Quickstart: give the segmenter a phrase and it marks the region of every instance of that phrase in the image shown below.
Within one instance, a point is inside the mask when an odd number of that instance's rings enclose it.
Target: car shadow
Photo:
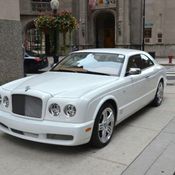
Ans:
[[[148,112],[150,112],[151,108],[153,108],[151,105],[151,104],[148,105],[138,111],[132,115],[130,116],[126,119],[120,123],[116,126],[114,132],[113,137],[115,137],[115,135],[119,132],[117,131],[122,131],[124,129],[133,122],[137,120]]]

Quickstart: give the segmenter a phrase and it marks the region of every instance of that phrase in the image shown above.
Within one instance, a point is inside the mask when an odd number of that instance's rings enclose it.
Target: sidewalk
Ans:
[[[169,61],[168,57],[166,58],[155,58],[156,61],[160,64],[167,66],[175,66],[175,58],[172,59],[172,63],[169,63]]]
[[[168,58],[156,58],[156,60],[157,62],[165,67],[167,71],[167,85],[175,85],[175,59],[172,60],[172,64],[171,62],[170,64]]]
[[[160,64],[166,67],[167,71],[167,73],[171,74],[174,73],[175,73],[175,59],[172,60],[172,64],[171,62],[170,64],[168,58],[156,58],[155,60]]]
[[[175,112],[174,108],[175,100],[175,86],[169,86],[166,90],[166,94],[168,94],[168,99],[169,97],[170,103],[164,107],[164,117],[166,118],[170,115],[174,116],[168,123],[152,141],[151,143],[147,145],[143,151],[136,158],[124,171],[121,175],[175,175]]]

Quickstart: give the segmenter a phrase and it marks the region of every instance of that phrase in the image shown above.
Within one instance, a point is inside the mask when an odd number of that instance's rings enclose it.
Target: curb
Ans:
[[[175,66],[175,64],[173,63],[159,63],[160,65],[165,66]]]
[[[175,72],[166,72],[166,74],[169,74],[171,76],[175,76]]]

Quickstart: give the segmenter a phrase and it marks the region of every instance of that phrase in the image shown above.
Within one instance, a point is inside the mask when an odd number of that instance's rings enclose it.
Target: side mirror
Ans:
[[[128,74],[131,75],[136,75],[141,74],[141,69],[139,68],[130,68]]]

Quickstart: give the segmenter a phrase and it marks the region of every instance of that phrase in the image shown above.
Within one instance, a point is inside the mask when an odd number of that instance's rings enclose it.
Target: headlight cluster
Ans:
[[[2,97],[0,94],[0,105],[3,104],[7,109],[9,106],[9,98],[6,96]]]
[[[76,114],[76,110],[75,106],[74,106],[70,104],[66,106],[65,105],[64,112],[68,117],[72,117]]]
[[[58,116],[60,114],[61,110],[60,106],[58,104],[54,103],[55,104],[51,104],[49,107],[49,112],[54,116]]]
[[[67,117],[71,117],[75,116],[76,112],[76,107],[73,105],[69,104],[65,106],[63,112],[64,110],[64,112]],[[49,109],[50,114],[54,116],[59,116],[60,112],[61,112],[61,108],[58,104],[54,103],[50,105],[48,111]]]

